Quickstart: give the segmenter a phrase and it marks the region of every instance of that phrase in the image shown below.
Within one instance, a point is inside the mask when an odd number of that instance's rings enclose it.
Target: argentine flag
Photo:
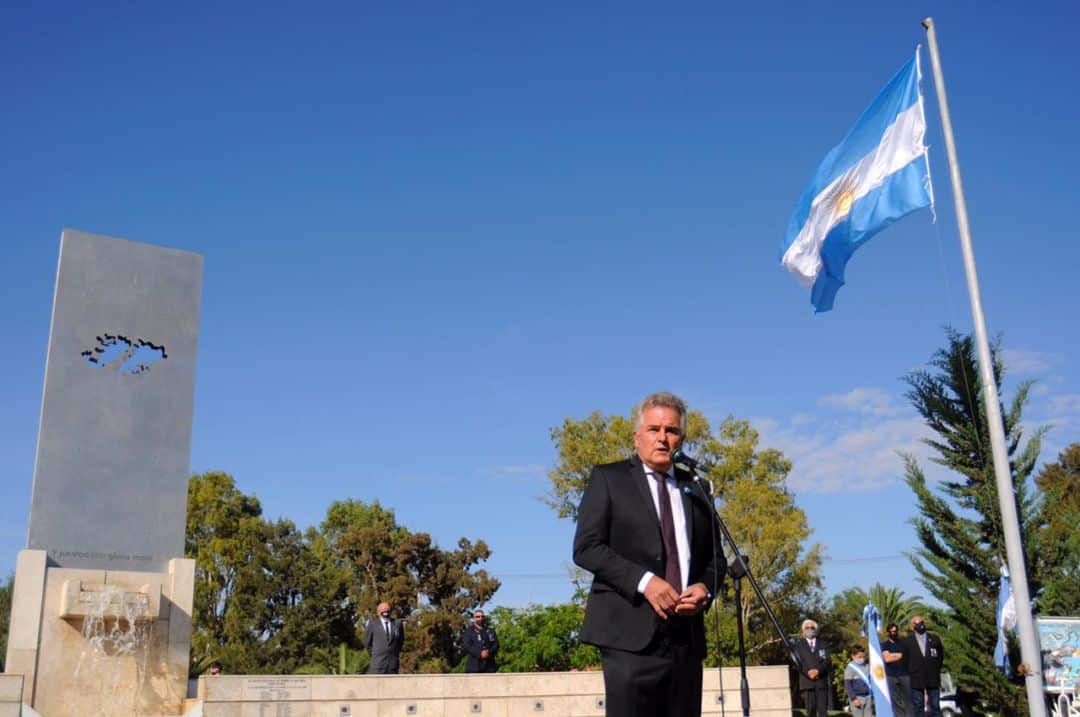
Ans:
[[[1011,669],[1007,651],[1006,631],[1015,632],[1017,619],[1014,597],[1011,588],[1011,584],[1007,568],[1002,564],[1001,571],[1001,578],[996,619],[998,630],[998,638],[994,653],[994,664],[1006,675],[1010,675]]]
[[[893,717],[892,703],[886,678],[885,667],[880,644],[879,635],[882,619],[879,611],[873,603],[868,603],[864,609],[863,620],[863,632],[867,636],[870,668],[871,689],[876,717]]]
[[[818,313],[830,310],[837,292],[844,283],[845,266],[855,250],[884,228],[913,211],[933,204],[926,145],[924,141],[926,126],[920,83],[919,51],[917,47],[915,54],[890,81],[859,118],[843,140],[826,155],[800,199],[790,220],[782,248],[782,264],[803,287],[811,290],[811,302]]]

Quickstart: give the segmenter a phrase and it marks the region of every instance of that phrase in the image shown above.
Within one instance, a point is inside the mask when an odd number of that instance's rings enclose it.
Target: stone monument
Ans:
[[[62,234],[45,378],[27,543],[17,560],[6,672],[22,676],[21,699],[44,717],[91,717],[182,714],[186,695],[194,582],[194,561],[183,558],[196,355],[203,261],[200,255],[65,229]]]

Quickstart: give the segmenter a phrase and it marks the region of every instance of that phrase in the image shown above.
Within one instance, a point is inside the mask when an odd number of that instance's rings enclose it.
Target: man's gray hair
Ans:
[[[669,408],[677,411],[680,417],[680,427],[685,435],[687,416],[687,407],[685,402],[677,396],[668,392],[655,392],[645,397],[633,408],[632,421],[635,431],[641,426],[641,422],[644,412],[651,408],[658,407]]]

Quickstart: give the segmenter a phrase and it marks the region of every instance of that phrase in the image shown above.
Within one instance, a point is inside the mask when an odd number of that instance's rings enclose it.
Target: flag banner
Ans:
[[[1001,566],[1001,578],[996,619],[998,631],[998,638],[994,653],[994,664],[1006,675],[1011,674],[1011,667],[1008,656],[1006,632],[1015,632],[1016,624],[1016,608],[1007,567]]]
[[[831,310],[837,290],[844,284],[846,264],[855,251],[877,233],[909,213],[933,204],[925,137],[926,125],[920,79],[919,52],[917,48],[915,54],[896,74],[862,114],[840,144],[830,151],[817,169],[794,210],[781,249],[781,263],[811,295],[811,302],[817,313]]]
[[[892,704],[885,672],[885,666],[880,645],[879,633],[882,620],[880,613],[873,603],[868,603],[864,609],[863,618],[863,632],[867,636],[871,684],[871,689],[876,717],[893,717]]]

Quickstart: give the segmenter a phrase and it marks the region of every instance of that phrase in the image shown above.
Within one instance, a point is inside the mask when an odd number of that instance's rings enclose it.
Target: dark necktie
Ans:
[[[388,643],[391,639],[391,625],[389,621],[385,621],[384,625],[387,641]]]
[[[665,572],[664,579],[677,591],[682,591],[682,579],[672,509],[669,494],[667,488],[665,474],[653,473],[653,477],[656,481],[660,508],[660,518],[665,556]]]

